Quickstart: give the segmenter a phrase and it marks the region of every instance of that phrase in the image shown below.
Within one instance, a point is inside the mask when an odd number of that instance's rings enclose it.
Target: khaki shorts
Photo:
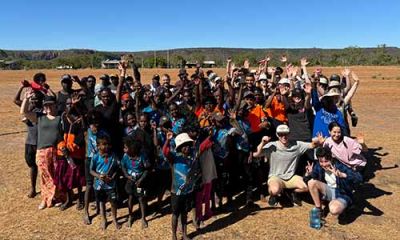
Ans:
[[[297,188],[296,183],[300,181],[304,182],[303,181],[303,178],[297,175],[294,175],[293,177],[288,180],[284,180],[276,176],[271,176],[268,180],[268,186],[272,181],[277,182],[284,188],[291,189]]]

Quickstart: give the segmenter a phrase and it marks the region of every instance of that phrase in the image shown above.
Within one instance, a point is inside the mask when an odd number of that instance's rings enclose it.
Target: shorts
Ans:
[[[192,193],[183,195],[177,195],[174,193],[172,193],[171,196],[171,208],[172,214],[177,215],[183,214],[187,214],[192,208],[193,204],[192,205],[194,198],[193,200],[193,195]]]
[[[156,173],[156,178],[158,183],[156,187],[157,189],[157,193],[160,193],[171,189],[172,179],[171,174],[171,169],[157,169],[155,175]]]
[[[274,181],[279,182],[282,187],[288,189],[292,189],[296,188],[296,184],[294,184],[298,181],[303,181],[303,178],[297,175],[295,175],[290,178],[291,179],[285,180],[284,180],[276,176],[272,176],[268,178],[268,183],[269,185],[271,181]]]
[[[37,167],[36,162],[36,155],[37,147],[36,145],[26,144],[25,145],[25,159],[26,163],[30,168],[35,167]]]
[[[345,209],[348,205],[348,203],[344,198],[336,197],[336,189],[331,187],[326,184],[324,184],[325,188],[325,193],[322,197],[323,200],[328,201],[336,200],[342,203],[345,207]]]
[[[139,188],[136,186],[136,182],[128,179],[125,184],[125,190],[128,195],[132,195],[136,197],[137,198],[144,197],[145,195],[145,189],[143,187]]]
[[[91,157],[90,159],[89,157],[85,159],[85,172],[86,186],[93,186],[94,180],[94,178],[90,173]]]
[[[115,189],[103,190],[105,189],[101,189],[99,190],[94,190],[95,194],[96,201],[103,202],[110,201],[112,203],[116,203],[117,197],[117,195]]]

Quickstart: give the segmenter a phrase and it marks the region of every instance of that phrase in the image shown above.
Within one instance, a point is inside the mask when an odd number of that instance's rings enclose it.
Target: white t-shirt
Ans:
[[[325,171],[325,180],[328,186],[332,188],[337,188],[336,179],[336,177],[334,173],[327,171]]]

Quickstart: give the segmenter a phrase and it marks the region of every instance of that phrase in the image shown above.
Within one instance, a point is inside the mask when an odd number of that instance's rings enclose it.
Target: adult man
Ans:
[[[296,193],[307,192],[308,190],[307,186],[304,182],[302,177],[295,174],[298,162],[302,154],[304,154],[308,149],[315,148],[319,142],[318,138],[313,139],[312,143],[299,141],[289,141],[288,137],[290,130],[288,126],[284,124],[277,126],[276,133],[279,141],[268,142],[272,139],[268,136],[264,136],[260,144],[258,145],[257,150],[253,155],[255,157],[262,157],[264,156],[270,165],[270,169],[268,179],[268,188],[270,196],[269,201],[270,206],[277,206],[277,196],[281,195],[283,189],[294,189],[290,196],[293,204],[299,206],[301,205],[301,201],[297,198]]]

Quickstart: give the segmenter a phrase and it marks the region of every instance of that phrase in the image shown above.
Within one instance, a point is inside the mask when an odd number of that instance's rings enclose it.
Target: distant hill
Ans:
[[[247,57],[254,66],[258,60],[262,59],[267,55],[272,55],[272,65],[279,64],[278,60],[281,55],[287,55],[290,62],[297,63],[301,57],[307,57],[312,65],[323,65],[327,66],[344,65],[387,65],[400,64],[400,49],[396,47],[389,47],[385,45],[380,45],[375,48],[367,48],[351,47],[340,49],[303,48],[295,49],[264,49],[242,48],[188,48],[165,50],[130,52],[117,52],[99,51],[88,49],[46,50],[0,50],[0,60],[17,61],[17,68],[54,68],[61,65],[68,65],[77,68],[88,68],[86,67],[99,68],[101,65],[101,61],[108,59],[119,59],[122,54],[133,54],[137,64],[146,67],[155,67],[155,62],[158,67],[176,67],[184,61],[196,62],[201,62],[207,60],[211,60],[215,61],[217,66],[223,67],[228,56],[232,58],[235,63],[242,63]],[[0,65],[0,68],[5,67]]]

